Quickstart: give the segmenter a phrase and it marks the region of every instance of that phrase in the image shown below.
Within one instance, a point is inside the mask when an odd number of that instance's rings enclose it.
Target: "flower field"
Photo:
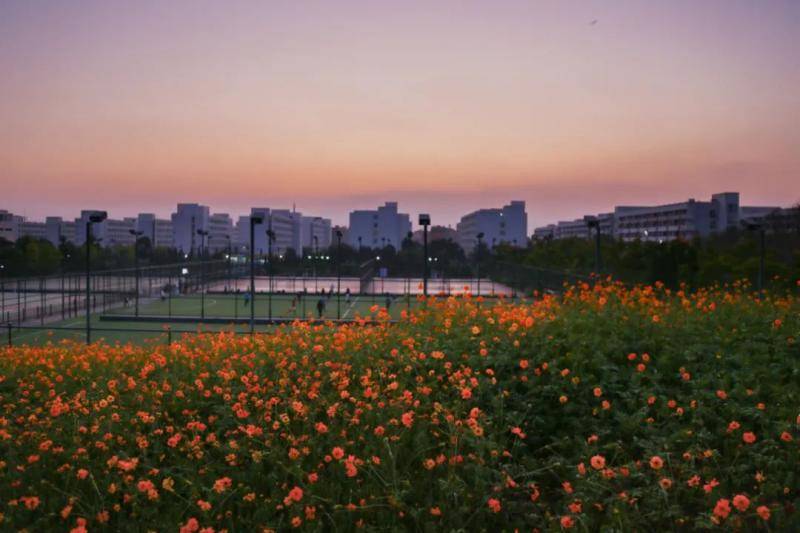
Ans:
[[[794,295],[756,299],[740,285],[685,294],[656,287],[629,289],[612,283],[579,287],[524,304],[469,298],[433,299],[395,324],[334,326],[301,322],[255,338],[219,333],[188,336],[170,346],[56,344],[42,347],[0,349],[0,529],[16,531],[152,531],[373,530],[656,530],[729,529],[787,531],[800,529],[800,304]]]

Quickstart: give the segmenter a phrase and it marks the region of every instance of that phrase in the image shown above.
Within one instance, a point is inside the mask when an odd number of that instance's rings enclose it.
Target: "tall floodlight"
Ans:
[[[91,321],[90,317],[91,313],[91,265],[90,258],[91,254],[92,224],[100,223],[107,219],[107,212],[103,211],[94,211],[89,214],[85,229],[86,265],[86,343],[91,345]]]
[[[341,243],[343,235],[342,231],[337,229],[335,234],[337,238],[337,303],[337,319],[341,319],[341,262],[342,260]]]
[[[250,215],[250,248],[249,252],[250,266],[250,334],[253,335],[254,331],[254,320],[255,316],[254,312],[255,306],[255,264],[254,260],[255,250],[254,246],[255,234],[255,225],[263,223],[263,216],[257,215]]]
[[[482,240],[484,236],[483,232],[477,233],[476,263],[477,285],[477,294],[479,297],[481,293],[480,282],[481,284],[480,269],[481,252],[482,244]]]
[[[197,229],[197,233],[201,238],[201,243],[199,253],[201,264],[201,281],[200,285],[201,299],[201,320],[204,320],[205,316],[205,308],[204,304],[205,296],[205,266],[206,244],[206,239],[209,233],[207,230]]]
[[[592,216],[585,216],[584,220],[588,226],[589,236],[591,239],[591,229],[595,227],[595,272],[599,277],[601,270],[600,240],[600,227],[599,218]]]
[[[423,294],[426,298],[428,294],[428,227],[430,224],[430,214],[420,214],[418,221],[421,226],[423,226]]]
[[[268,258],[267,256],[269,271],[269,279],[268,302],[268,315],[270,322],[272,319],[272,302],[273,280],[273,265],[272,248],[275,238],[275,234],[271,227],[271,216],[269,229],[265,232],[268,240]]]
[[[313,234],[313,251],[312,264],[313,274],[314,280],[315,292],[319,292],[318,289],[318,283],[316,262],[318,259],[318,236]]]
[[[140,275],[138,257],[138,249],[139,239],[143,234],[143,232],[132,229],[128,231],[134,236],[134,242],[133,249],[135,272],[135,316],[139,317],[139,304],[140,282]]]

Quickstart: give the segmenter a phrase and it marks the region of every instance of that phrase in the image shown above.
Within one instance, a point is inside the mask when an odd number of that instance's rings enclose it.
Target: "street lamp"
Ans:
[[[139,317],[139,303],[140,281],[140,275],[138,259],[138,247],[139,239],[143,233],[142,231],[138,231],[134,229],[129,229],[130,234],[134,236],[134,242],[133,249],[135,269],[135,316]]]
[[[270,217],[270,226],[266,233],[268,241],[268,255],[269,277],[268,304],[268,315],[270,322],[272,319],[272,302],[273,280],[273,269],[272,246],[275,239],[275,234],[271,227],[271,215]]]
[[[757,283],[757,289],[760,296],[763,296],[764,282],[765,260],[765,229],[763,223],[745,220],[741,223],[750,231],[759,231],[759,269]]]
[[[255,270],[254,261],[254,238],[255,225],[263,223],[264,217],[260,215],[255,215],[251,214],[250,219],[250,248],[249,252],[250,256],[250,297],[250,335],[254,335],[254,325],[255,293],[255,287],[254,274]]]
[[[2,322],[2,319],[5,318],[5,265],[0,263],[0,296],[2,299],[2,304],[1,302],[0,307],[3,316],[0,316],[0,322]],[[62,282],[62,315],[63,313],[63,280]],[[62,281],[63,279],[63,273],[62,275]]]
[[[591,228],[595,228],[595,272],[599,277],[601,269],[600,242],[600,225],[598,217],[586,215],[584,218],[588,228],[589,236],[591,239]],[[648,235],[646,231],[644,235]]]
[[[86,343],[91,345],[91,323],[90,319],[91,297],[91,265],[90,261],[92,230],[92,224],[100,223],[107,219],[107,212],[103,211],[94,211],[89,213],[85,228],[86,265]]]
[[[423,226],[423,261],[424,265],[423,272],[423,293],[426,298],[428,294],[428,250],[428,227],[430,224],[430,214],[420,214],[418,220],[419,224]]]
[[[232,281],[231,265],[232,259],[232,249],[231,236],[227,234],[225,236],[227,239],[227,251],[226,255],[227,265],[227,274],[228,280],[226,285],[228,290],[232,291],[231,283]]]
[[[209,233],[207,230],[197,229],[197,233],[201,238],[200,254],[201,266],[201,281],[200,285],[201,299],[201,320],[204,320],[205,316],[204,307],[205,285],[205,260],[206,248],[205,250],[206,242],[206,238]]]
[[[337,319],[341,319],[341,262],[342,258],[341,253],[341,243],[343,235],[342,231],[337,229],[335,233],[337,240]]]
[[[408,267],[411,265],[403,265],[406,270],[406,288],[405,288],[407,304],[407,311],[410,307],[410,295],[411,291],[410,287],[411,279],[411,269]],[[413,232],[409,231],[407,234],[407,238],[409,250],[413,242]]]
[[[316,264],[317,257],[318,251],[318,235],[312,235],[314,247],[313,246],[314,254],[312,264],[313,274],[314,278],[315,292],[318,292],[318,284]]]
[[[480,275],[480,261],[481,257],[480,256],[482,244],[482,240],[484,236],[483,232],[477,233],[477,237],[478,245],[477,243],[476,262],[477,286],[477,294],[479,297],[481,293],[480,284],[481,280]]]

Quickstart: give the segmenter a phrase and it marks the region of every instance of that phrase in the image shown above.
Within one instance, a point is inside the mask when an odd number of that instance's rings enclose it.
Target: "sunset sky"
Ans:
[[[530,227],[612,208],[614,204],[663,203],[729,190],[740,191],[745,205],[787,205],[800,201],[800,2],[791,0],[549,1],[218,1],[58,1],[2,0],[0,4],[0,207],[36,220],[50,214],[74,217],[81,208],[103,208],[116,218],[150,210],[166,217],[178,202],[199,202],[238,216],[254,205],[301,210],[345,223],[349,211],[397,199],[403,212],[431,211],[435,223],[454,224],[463,213],[516,199],[527,200]]]

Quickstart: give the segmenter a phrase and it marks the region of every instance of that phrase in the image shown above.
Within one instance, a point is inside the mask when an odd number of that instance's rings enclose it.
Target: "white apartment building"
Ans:
[[[55,246],[59,246],[62,239],[68,242],[75,242],[75,237],[76,225],[74,221],[64,221],[62,217],[48,216],[45,221],[46,233],[46,239]]]
[[[294,240],[293,247],[298,254],[301,254],[303,250],[307,249],[312,250],[325,250],[331,245],[332,239],[332,229],[331,220],[321,217],[305,216],[295,212],[294,221],[295,225],[294,232]]]
[[[0,237],[11,242],[15,242],[19,235],[19,223],[21,218],[6,210],[0,210]]]
[[[477,210],[462,217],[456,228],[459,244],[468,254],[476,247],[478,234],[483,233],[482,241],[491,249],[495,246],[504,243],[517,247],[527,247],[527,215],[524,201],[513,201],[501,208]]]
[[[46,239],[47,235],[45,223],[43,222],[39,222],[22,220],[19,224],[19,238],[27,236],[37,239]]]
[[[294,248],[294,217],[291,210],[262,208],[251,208],[251,215],[256,215],[262,218],[263,222],[254,226],[254,249],[256,254],[263,255],[268,253],[269,249],[267,237],[267,232],[270,228],[275,235],[272,245],[272,255],[280,255],[290,248]],[[245,247],[249,249],[250,237],[250,217],[241,217],[237,226],[239,233],[239,242]]]
[[[209,222],[209,233],[206,243],[210,252],[213,253],[226,250],[233,244],[233,240],[234,226],[231,217],[226,213],[216,213],[211,215]]]
[[[586,221],[582,218],[569,221],[559,221],[556,225],[556,232],[557,238],[586,238],[590,237],[589,227]]]
[[[600,223],[601,234],[612,235],[616,238],[627,241],[637,240],[663,242],[680,238],[687,239],[706,236],[739,227],[741,220],[763,217],[779,209],[775,207],[740,206],[739,192],[725,192],[715,194],[706,202],[689,199],[687,201],[653,206],[617,206],[613,213],[605,213],[597,216]],[[557,239],[573,237],[587,238],[590,234],[584,218],[571,221],[539,227],[533,233],[537,238],[549,235]]]
[[[198,230],[209,231],[210,219],[209,207],[192,203],[186,204],[178,204],[176,212],[171,215],[171,219],[173,228],[173,244],[176,249],[185,254],[193,254],[199,250],[201,243],[201,237],[197,232]]]
[[[149,239],[153,248],[158,247],[164,247],[169,248],[173,247],[173,226],[171,220],[159,219],[153,213],[140,213],[136,219],[135,228],[137,232],[141,232],[143,238],[145,237]]]
[[[581,238],[594,237],[595,233],[593,227],[591,230],[587,218],[581,218],[568,221],[561,221],[556,224],[550,224],[546,226],[539,227],[534,230],[533,237],[539,240],[546,239]],[[614,213],[602,213],[595,217],[598,221],[601,235],[614,236],[615,219]]]
[[[730,228],[737,228],[739,224],[739,193],[730,192],[714,194],[708,203],[691,199],[683,202],[654,206],[617,206],[614,212],[616,238],[628,241],[637,239],[660,242],[681,238],[690,239],[696,237],[705,237],[712,233],[723,232]]]
[[[92,224],[92,234],[96,242],[101,246],[130,245],[133,244],[135,239],[131,232],[135,228],[136,218],[126,218],[121,220],[115,219],[107,219],[103,222]],[[97,210],[82,210],[80,217],[75,219],[75,244],[79,246],[84,244],[86,239],[86,226],[89,216]]]
[[[346,243],[350,246],[356,248],[363,247],[377,249],[387,246],[392,246],[397,250],[401,249],[401,244],[411,230],[411,222],[408,214],[398,213],[398,202],[386,202],[384,206],[379,207],[375,210],[359,210],[351,212],[349,218],[349,227],[346,237]]]

